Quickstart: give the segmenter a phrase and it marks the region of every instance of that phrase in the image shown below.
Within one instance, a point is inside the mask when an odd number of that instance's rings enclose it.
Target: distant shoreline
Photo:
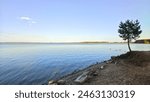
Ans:
[[[125,44],[128,42],[0,42],[0,44]],[[131,44],[150,44],[150,43],[141,43],[131,42]]]
[[[0,42],[0,44],[93,44],[106,43],[127,43],[125,42]]]

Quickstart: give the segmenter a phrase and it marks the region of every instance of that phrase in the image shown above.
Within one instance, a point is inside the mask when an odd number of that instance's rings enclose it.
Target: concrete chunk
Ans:
[[[77,77],[75,80],[76,83],[83,83],[87,80],[88,76],[87,74],[90,72],[83,72],[83,74]]]

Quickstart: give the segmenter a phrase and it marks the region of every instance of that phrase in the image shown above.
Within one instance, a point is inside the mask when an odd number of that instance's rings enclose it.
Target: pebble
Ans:
[[[105,66],[101,66],[100,69],[103,69],[104,67]]]
[[[59,85],[64,85],[65,84],[65,80],[58,80],[57,83]]]
[[[96,72],[92,74],[94,75],[92,76],[98,76],[98,73]]]
[[[50,80],[48,83],[48,85],[57,85],[57,84],[54,80]]]
[[[47,83],[50,85],[54,83],[54,80],[51,80]]]

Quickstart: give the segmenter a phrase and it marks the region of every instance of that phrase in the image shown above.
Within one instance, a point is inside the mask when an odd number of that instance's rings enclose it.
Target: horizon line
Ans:
[[[33,43],[42,43],[40,44],[45,43],[55,44],[59,43],[57,44],[61,43],[65,43],[63,44],[67,43],[65,44],[69,43],[67,44],[72,43],[126,43],[126,41],[77,41],[63,42],[41,42],[39,41],[40,42],[36,41],[31,42],[33,41],[21,42],[16,42],[18,41],[15,42],[11,41],[3,42],[5,41],[1,42],[0,43],[0,44],[5,43],[16,43],[20,44],[18,43],[24,44],[22,43],[26,44],[30,43],[28,44]],[[148,39],[137,39],[140,40],[150,40]]]
[[[87,40],[83,41],[55,41],[57,42],[51,41],[0,41],[0,43],[122,43],[127,42],[123,40],[121,41],[109,41],[105,40],[97,41],[99,40],[93,41],[95,40],[91,41],[93,40],[89,41],[91,40]],[[150,38],[141,38],[143,39],[138,39],[134,41],[141,40],[150,40]],[[132,42],[134,42],[133,40]]]

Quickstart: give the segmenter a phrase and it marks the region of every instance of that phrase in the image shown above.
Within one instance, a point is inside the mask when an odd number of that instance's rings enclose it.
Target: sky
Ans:
[[[118,42],[123,41],[119,36],[118,29],[119,23],[128,19],[133,20],[138,19],[141,25],[141,28],[143,31],[140,38],[150,38],[150,0],[0,0],[0,42],[71,42],[94,41],[103,41]]]

